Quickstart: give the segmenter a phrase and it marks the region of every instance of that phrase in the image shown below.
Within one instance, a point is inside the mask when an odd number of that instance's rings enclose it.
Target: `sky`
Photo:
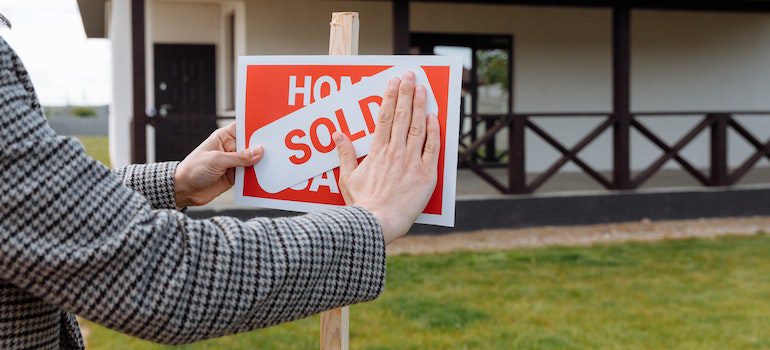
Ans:
[[[110,42],[106,39],[86,39],[76,1],[72,0],[1,0],[0,11],[12,24],[12,29],[0,28],[0,34],[11,46],[21,58],[30,75],[41,103],[45,105],[99,105],[108,104],[111,99],[111,71]]]

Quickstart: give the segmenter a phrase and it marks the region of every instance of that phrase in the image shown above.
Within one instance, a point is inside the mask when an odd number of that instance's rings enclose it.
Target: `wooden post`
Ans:
[[[392,0],[392,13],[393,21],[392,19],[393,33],[393,53],[399,55],[405,55],[409,54],[410,46],[410,0]]]
[[[630,72],[631,8],[628,0],[614,2],[612,10],[612,59],[613,81],[613,116],[614,120],[613,135],[613,181],[616,189],[630,189],[634,187],[631,180],[630,161],[630,128],[632,116],[630,112]]]
[[[336,12],[332,14],[332,19],[330,23],[329,55],[358,55],[359,23],[358,13],[354,12]]]
[[[727,139],[728,124],[730,119],[730,115],[725,113],[718,113],[709,116],[713,119],[711,126],[710,179],[710,186],[723,186],[732,185],[729,180],[729,176],[728,155],[727,150],[728,146]]]
[[[133,113],[131,121],[131,163],[146,163],[146,130],[147,118],[146,114],[145,75],[146,70],[145,49],[145,0],[131,0],[132,61],[132,75]]]
[[[329,55],[358,55],[359,26],[359,20],[358,13],[354,12],[334,12],[330,24]],[[349,346],[349,306],[344,307],[321,313],[320,346],[321,350],[348,350]]]

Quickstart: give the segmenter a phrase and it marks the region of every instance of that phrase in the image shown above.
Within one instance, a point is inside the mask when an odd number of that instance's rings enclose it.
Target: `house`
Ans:
[[[329,17],[334,10],[360,12],[360,54],[462,54],[466,60],[463,165],[504,193],[532,193],[558,171],[581,171],[608,189],[637,189],[661,169],[682,168],[697,185],[723,186],[736,184],[755,167],[767,167],[770,149],[770,1],[636,1],[558,0],[536,1],[500,0],[472,1],[447,0],[77,0],[88,37],[108,37],[112,40],[114,97],[110,117],[110,151],[114,165],[180,158],[218,125],[234,117],[234,65],[239,55],[320,54],[327,53]]]

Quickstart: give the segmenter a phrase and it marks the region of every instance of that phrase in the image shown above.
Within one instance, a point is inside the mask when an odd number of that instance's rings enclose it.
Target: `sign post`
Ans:
[[[358,13],[354,12],[334,12],[330,24],[329,55],[358,55],[359,28],[359,20]],[[320,319],[320,346],[321,350],[348,350],[349,346],[349,305],[328,311],[322,313]]]

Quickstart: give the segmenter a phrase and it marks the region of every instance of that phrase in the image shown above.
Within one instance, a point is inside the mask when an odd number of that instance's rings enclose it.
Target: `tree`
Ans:
[[[481,84],[492,85],[498,83],[507,91],[509,91],[510,83],[508,68],[508,54],[506,51],[498,49],[491,50],[478,50],[477,53],[478,73]]]

